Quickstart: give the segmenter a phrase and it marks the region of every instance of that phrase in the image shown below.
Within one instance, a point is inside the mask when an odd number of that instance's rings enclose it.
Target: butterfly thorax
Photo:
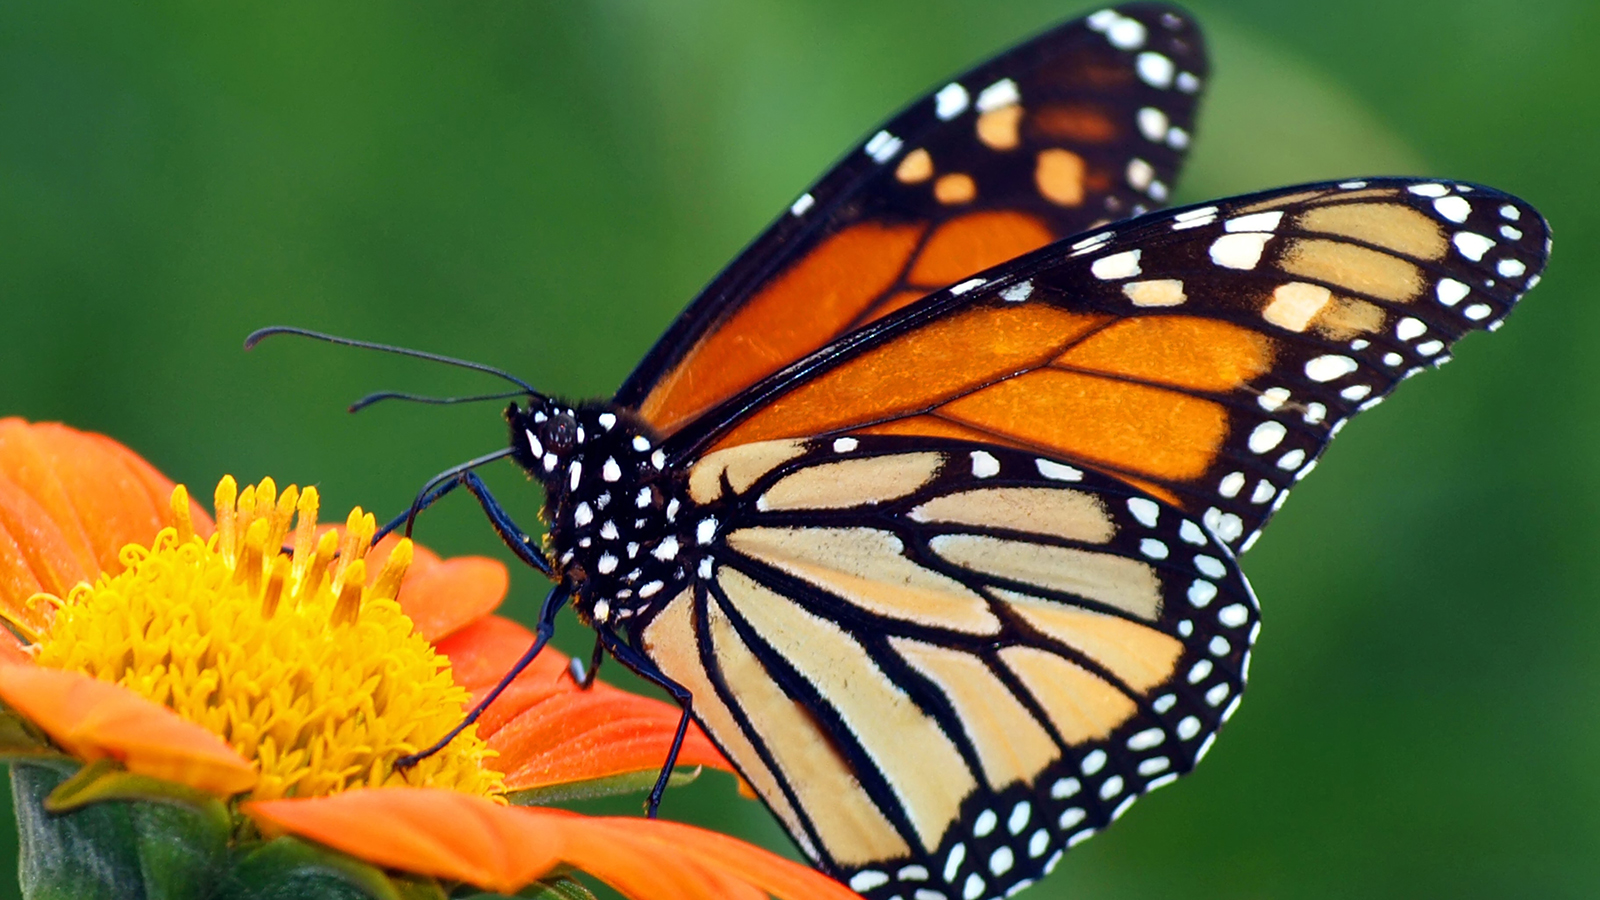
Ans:
[[[627,414],[602,403],[571,405],[555,400],[534,400],[525,410],[514,405],[507,411],[515,460],[547,489],[544,516],[549,526],[548,548],[552,563],[572,592],[574,606],[582,618],[599,622],[624,621],[654,608],[661,600],[674,596],[688,575],[684,563],[688,538],[680,532],[683,488],[666,469],[666,457],[646,427]]]

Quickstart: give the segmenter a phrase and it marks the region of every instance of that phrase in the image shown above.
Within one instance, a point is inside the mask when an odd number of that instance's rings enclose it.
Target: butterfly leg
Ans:
[[[395,768],[401,770],[407,769],[441,750],[462,731],[476,721],[488,706],[492,704],[517,676],[521,674],[543,649],[554,634],[556,616],[564,606],[571,592],[565,585],[556,585],[547,596],[541,609],[534,642],[524,654],[487,694],[471,709],[462,721],[441,739],[431,746],[419,752],[403,756],[396,760]]]
[[[419,494],[407,511],[390,520],[375,532],[373,539],[374,544],[389,534],[404,526],[408,535],[417,515],[445,495],[461,486],[459,479],[453,477],[442,483],[429,482]]]
[[[604,657],[604,640],[597,635],[596,641],[587,668],[581,660],[575,657],[569,660],[569,674],[580,689],[586,690],[590,688],[596,679],[600,666]]]
[[[656,818],[658,808],[682,747],[690,720],[693,696],[689,690],[666,676],[647,657],[602,626],[597,631],[607,650],[621,662],[642,677],[666,690],[681,707],[682,713],[666,761],[647,800],[647,817]]]

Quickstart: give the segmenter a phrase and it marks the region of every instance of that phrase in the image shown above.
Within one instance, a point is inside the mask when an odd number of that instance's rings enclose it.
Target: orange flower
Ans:
[[[680,715],[676,707],[597,683],[585,691],[572,682],[566,657],[548,649],[481,718],[440,753],[401,774],[393,760],[441,737],[525,649],[532,636],[515,622],[493,615],[508,586],[503,565],[480,557],[445,560],[392,536],[368,550],[374,520],[356,510],[341,530],[318,530],[315,489],[277,491],[270,480],[236,493],[229,478],[218,488],[216,524],[157,471],[114,441],[61,426],[0,419],[0,615],[22,639],[0,628],[0,700],[51,740],[43,749],[222,798],[244,795],[240,808],[264,834],[296,834],[376,867],[507,891],[582,868],[632,897],[854,897],[821,874],[723,836],[671,823],[640,819],[600,819],[505,805],[505,796],[550,796],[623,777],[652,776],[664,759]],[[732,769],[697,727],[684,743],[680,764]],[[254,827],[234,825],[230,835],[259,841]]]

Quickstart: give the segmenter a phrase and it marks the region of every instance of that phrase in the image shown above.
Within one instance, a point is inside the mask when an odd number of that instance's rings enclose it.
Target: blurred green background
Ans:
[[[240,339],[257,326],[287,322],[502,364],[553,393],[607,395],[686,300],[833,159],[916,92],[1083,7],[1071,2],[791,2],[720,0],[203,3],[199,2],[0,4],[0,414],[65,422],[114,435],[204,495],[221,473],[321,485],[329,510],[358,503],[389,515],[434,471],[503,444],[498,407],[380,407],[350,418],[343,405],[375,388],[468,393],[498,385],[465,373],[290,340],[242,353]],[[1600,182],[1592,169],[1600,123],[1600,5],[1590,0],[1324,0],[1215,0],[1191,4],[1211,39],[1214,72],[1181,202],[1342,175],[1422,173],[1481,181],[1522,195],[1545,211],[1558,237],[1549,276],[1496,338],[1469,337],[1456,365],[1418,380],[1352,427],[1245,562],[1266,608],[1249,701],[1196,775],[1143,801],[1118,826],[1075,851],[1029,898],[1595,897],[1600,894],[1600,612],[1597,593],[1600,318],[1589,296],[1600,233]],[[668,797],[665,813],[788,849],[768,815],[716,774]],[[461,499],[426,517],[418,537],[444,553],[504,553],[473,505]],[[507,464],[490,478],[510,507],[532,522],[536,495]],[[512,607],[526,614],[545,586],[525,569],[514,574]],[[581,653],[588,635],[567,619],[559,645]]]

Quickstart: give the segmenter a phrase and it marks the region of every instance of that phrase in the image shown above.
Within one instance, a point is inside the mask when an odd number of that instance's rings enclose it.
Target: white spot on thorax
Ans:
[[[525,434],[533,457],[538,458],[544,456],[544,450],[541,443],[531,430],[525,430]]]
[[[581,479],[582,465],[581,461],[574,460],[569,467],[569,489],[575,491],[578,487]]]
[[[620,466],[614,458],[608,458],[602,467],[602,477],[605,482],[615,482],[619,480],[621,476]]]
[[[575,509],[573,518],[574,524],[580,527],[588,525],[593,519],[593,512],[590,506],[587,502],[580,502]]]
[[[717,519],[713,517],[707,517],[699,522],[696,527],[696,537],[698,545],[709,545],[715,537],[718,525]]]

